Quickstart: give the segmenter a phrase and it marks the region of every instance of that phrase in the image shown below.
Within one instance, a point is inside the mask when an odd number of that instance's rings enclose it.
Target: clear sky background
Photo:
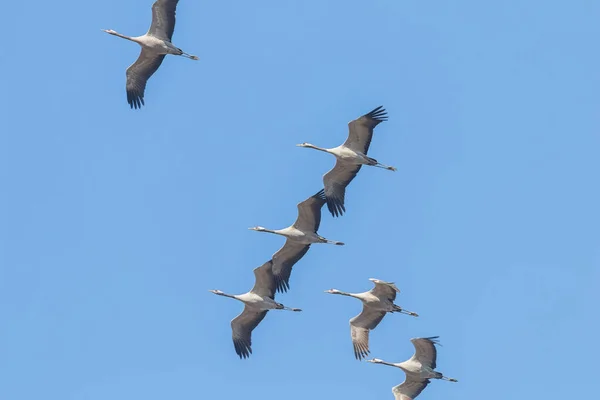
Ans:
[[[108,28],[132,36],[145,34],[150,22],[152,0],[9,2],[3,6],[4,47],[0,60],[0,399],[13,400],[308,399],[392,399],[391,387],[404,380],[401,370],[355,361],[347,321],[362,310],[358,300],[324,294],[329,287],[358,293],[371,289],[370,276],[396,282],[402,291],[396,303],[421,314],[420,318],[389,314],[371,335],[371,355],[397,363],[413,355],[412,337],[440,335],[438,369],[460,383],[434,381],[419,397],[423,399],[502,399],[589,398],[594,393],[600,331],[598,315],[600,272],[600,159],[600,57],[598,51],[600,3],[596,1],[416,1],[408,0],[180,1],[173,42],[201,60],[197,62],[169,55],[148,84],[144,109],[130,111],[125,94],[125,69],[139,56],[139,45],[100,32]],[[254,224],[276,229],[290,225],[297,216],[296,204],[321,189],[321,176],[335,164],[333,156],[293,146],[304,141],[326,147],[338,146],[347,138],[347,122],[383,104],[390,119],[377,127],[369,155],[399,168],[397,173],[365,167],[347,190],[347,215],[336,219],[324,213],[320,233],[347,246],[314,245],[293,271],[290,291],[276,299],[303,312],[272,311],[254,332],[252,358],[240,361],[231,342],[230,320],[242,310],[242,303],[210,294],[208,288],[243,294],[254,285],[253,269],[268,260],[285,239],[246,230]]]

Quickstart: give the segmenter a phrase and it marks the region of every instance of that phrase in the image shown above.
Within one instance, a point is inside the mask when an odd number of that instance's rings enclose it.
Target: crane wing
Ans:
[[[395,400],[412,400],[416,398],[425,388],[430,382],[430,379],[421,380],[417,380],[407,376],[405,381],[399,385],[393,387],[392,391],[395,397]]]
[[[337,160],[333,169],[326,173],[323,177],[325,195],[328,209],[334,217],[343,215],[345,211],[345,191],[347,186],[355,177],[363,165],[358,165]]]
[[[265,317],[268,311],[261,311],[252,309],[245,305],[244,311],[231,321],[232,335],[235,350],[240,358],[248,358],[252,352],[251,345],[251,333]]]
[[[422,338],[416,338],[410,339],[416,349],[415,354],[411,357],[411,361],[418,361],[423,365],[433,369],[437,368],[436,367],[437,350],[435,345],[440,343],[436,340],[439,336],[434,337]]]
[[[396,296],[400,291],[393,282],[385,282],[381,281],[375,283],[375,288],[371,289],[371,293],[379,298],[383,298],[388,299],[393,302],[396,298]]]
[[[354,348],[354,352],[356,359],[360,360],[368,355],[370,351],[369,348],[369,331],[375,328],[383,319],[386,313],[385,311],[378,311],[363,305],[363,311],[357,316],[350,320],[351,336]]]
[[[171,41],[174,30],[176,17],[175,18],[177,4],[179,0],[157,0],[152,7],[152,22],[147,34],[151,35],[158,38]]]
[[[304,245],[294,241],[287,239],[283,247],[274,254],[272,259],[273,261],[273,273],[275,281],[276,289],[279,292],[286,292],[289,288],[289,281],[293,266],[306,254],[310,247],[310,245]]]
[[[298,211],[298,216],[293,226],[298,229],[305,232],[314,232],[316,233],[320,225],[321,217],[321,208],[326,202],[324,191],[323,189],[297,205]]]
[[[252,292],[259,295],[264,297],[268,297],[274,299],[276,283],[275,282],[275,278],[272,270],[273,262],[270,260],[261,266],[254,269],[253,271],[255,275],[255,284],[251,291]]]
[[[160,66],[165,56],[166,55],[157,55],[150,52],[143,48],[138,58],[126,71],[126,84],[127,100],[131,108],[139,108],[146,103],[144,103],[144,93],[147,81],[157,70]]]
[[[348,137],[344,144],[345,146],[362,153],[366,155],[370,145],[373,133],[373,129],[380,123],[387,120],[387,113],[383,106],[379,106],[370,112],[348,123],[349,131]]]

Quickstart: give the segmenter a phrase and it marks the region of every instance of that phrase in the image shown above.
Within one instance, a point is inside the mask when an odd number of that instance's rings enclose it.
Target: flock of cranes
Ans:
[[[357,174],[363,164],[392,170],[396,169],[382,164],[366,155],[373,135],[373,129],[386,118],[386,111],[381,106],[349,123],[349,137],[343,145],[332,149],[324,149],[305,143],[299,146],[318,149],[335,155],[337,159],[335,167],[323,176],[325,188],[298,204],[298,216],[293,225],[283,229],[273,230],[258,226],[248,229],[285,236],[286,240],[282,248],[275,253],[270,260],[254,270],[255,284],[249,292],[239,295],[230,295],[218,290],[209,290],[215,294],[232,298],[245,303],[243,311],[231,321],[233,347],[240,358],[248,358],[252,353],[252,333],[270,310],[302,311],[297,308],[291,308],[275,301],[275,292],[287,292],[290,287],[290,278],[293,267],[308,251],[311,245],[317,243],[345,245],[341,242],[327,239],[318,234],[322,208],[326,203],[333,217],[341,215],[345,211],[344,200],[346,187]],[[350,319],[350,333],[356,360],[363,360],[370,354],[369,343],[369,332],[377,327],[388,313],[398,313],[418,317],[416,312],[409,311],[394,303],[400,290],[393,282],[370,278],[374,285],[371,290],[361,293],[350,293],[331,288],[324,292],[356,298],[364,304],[360,314]],[[437,354],[437,337],[411,339],[416,351],[409,360],[399,363],[389,363],[376,358],[367,361],[401,368],[407,376],[404,382],[392,388],[396,400],[413,400],[430,383],[430,379],[441,379],[457,382],[435,370]]]
[[[323,176],[324,188],[297,205],[298,216],[294,224],[286,228],[274,230],[258,226],[248,229],[285,236],[286,242],[264,265],[254,269],[255,281],[254,287],[247,293],[237,295],[227,294],[219,290],[209,290],[214,294],[235,299],[245,304],[243,311],[231,321],[232,337],[235,351],[241,359],[248,358],[252,353],[252,333],[271,309],[298,312],[302,309],[288,307],[274,300],[276,292],[287,292],[290,288],[290,279],[293,267],[308,251],[311,245],[319,243],[341,245],[345,243],[324,238],[318,232],[321,220],[321,211],[325,203],[333,218],[344,215],[346,189],[364,165],[396,171],[394,167],[386,165],[367,155],[375,127],[387,119],[386,109],[380,106],[370,112],[348,123],[348,137],[342,145],[334,148],[323,148],[307,143],[298,144],[299,147],[310,148],[332,154],[336,159],[335,166]],[[142,48],[140,56],[126,71],[126,86],[127,100],[131,108],[139,109],[144,104],[145,89],[148,79],[156,72],[167,54],[182,56],[194,60],[198,59],[173,45],[171,41],[174,30],[176,9],[179,0],[157,0],[152,6],[152,22],[147,34],[131,38],[111,30],[102,30],[108,33],[138,43]],[[332,288],[325,293],[354,297],[364,303],[361,313],[350,319],[350,332],[356,360],[364,360],[369,354],[369,332],[377,327],[387,313],[400,313],[418,318],[418,313],[406,310],[394,303],[399,290],[394,283],[371,278],[375,288],[363,293],[348,293]],[[416,351],[409,360],[399,363],[389,363],[376,358],[365,361],[397,367],[404,371],[406,378],[404,382],[392,388],[396,400],[413,400],[430,383],[430,379],[440,379],[457,382],[435,370],[437,354],[437,337],[410,339]]]

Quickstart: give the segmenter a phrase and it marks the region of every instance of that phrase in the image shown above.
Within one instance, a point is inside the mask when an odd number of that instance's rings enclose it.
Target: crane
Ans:
[[[208,290],[214,294],[235,299],[245,304],[244,311],[231,321],[232,335],[235,350],[240,359],[247,358],[252,354],[251,343],[251,333],[265,317],[269,310],[286,310],[298,312],[302,309],[286,307],[282,304],[275,301],[275,282],[272,270],[272,261],[270,260],[261,266],[254,269],[255,281],[255,285],[249,292],[239,295],[235,295],[227,294],[219,290]]]
[[[335,294],[357,298],[363,303],[363,309],[361,313],[349,320],[350,325],[351,337],[354,349],[355,359],[360,360],[365,357],[370,353],[369,346],[369,331],[375,329],[387,313],[392,313],[397,312],[413,316],[418,317],[417,313],[405,310],[393,303],[397,295],[400,291],[393,282],[387,282],[373,278],[368,279],[373,282],[375,287],[369,291],[361,293],[349,293],[340,291],[336,289],[330,289],[324,292],[331,294]]]
[[[399,368],[405,372],[406,378],[404,382],[392,388],[395,400],[414,400],[425,388],[430,383],[430,379],[440,379],[452,382],[457,382],[457,379],[446,377],[440,372],[434,370],[436,366],[437,350],[435,346],[438,342],[438,336],[423,338],[413,338],[411,341],[415,348],[415,353],[409,360],[399,363],[391,363],[375,358],[367,361],[373,363],[382,364]]]
[[[276,234],[286,237],[286,241],[282,247],[272,256],[273,266],[273,272],[275,277],[277,292],[287,292],[292,268],[307,252],[313,243],[325,243],[337,245],[344,245],[343,242],[329,240],[317,234],[319,228],[321,219],[321,209],[325,202],[324,190],[322,189],[314,195],[297,204],[298,212],[298,216],[294,224],[286,228],[278,230],[272,230],[259,226],[248,228],[251,230]]]
[[[140,55],[136,61],[126,69],[126,85],[127,101],[132,109],[137,109],[144,105],[144,94],[147,81],[158,69],[167,54],[182,56],[197,61],[198,57],[184,52],[179,48],[173,45],[171,41],[174,30],[176,9],[179,0],[157,0],[152,6],[152,22],[148,31],[145,35],[134,37],[127,36],[112,30],[102,30],[106,33],[138,43],[142,48]]]
[[[324,187],[328,210],[335,217],[343,215],[345,211],[345,194],[346,188],[355,177],[363,165],[378,167],[393,171],[397,168],[379,163],[376,159],[367,156],[373,134],[374,128],[380,123],[387,120],[387,113],[383,106],[379,106],[370,112],[348,123],[349,131],[346,141],[340,146],[333,148],[322,148],[306,142],[296,145],[300,147],[310,148],[331,154],[336,157],[336,165],[323,176]]]

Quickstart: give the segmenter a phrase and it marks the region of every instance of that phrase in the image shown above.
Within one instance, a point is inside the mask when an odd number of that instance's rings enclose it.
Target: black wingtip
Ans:
[[[234,340],[234,347],[236,352],[240,359],[245,359],[250,357],[250,354],[252,354],[252,350],[250,345]]]
[[[427,337],[423,339],[425,339],[433,343],[433,344],[442,346],[438,339],[439,339],[439,336],[435,336],[431,337]]]
[[[281,277],[276,275],[275,277],[276,291],[276,292],[281,293],[285,293],[287,292],[289,288],[289,284],[287,280],[282,278]]]
[[[143,98],[143,94],[141,97],[140,95],[135,93],[136,92],[127,91],[127,101],[130,106],[131,109],[141,109],[142,106],[145,105],[144,99]]]
[[[365,115],[365,116],[370,118],[378,122],[380,122],[387,121],[388,117],[387,115],[387,111],[382,107],[384,106],[378,106],[378,107],[374,109]]]
[[[326,198],[328,210],[329,210],[333,217],[338,217],[343,215],[346,210],[344,205],[339,199],[328,197],[330,198]]]
[[[357,345],[354,345],[354,354],[356,359],[360,361],[361,361],[367,357],[369,356],[370,350],[361,346]]]
[[[284,294],[282,293],[287,293],[288,289],[284,284],[277,284],[276,287],[276,292],[279,293]]]

